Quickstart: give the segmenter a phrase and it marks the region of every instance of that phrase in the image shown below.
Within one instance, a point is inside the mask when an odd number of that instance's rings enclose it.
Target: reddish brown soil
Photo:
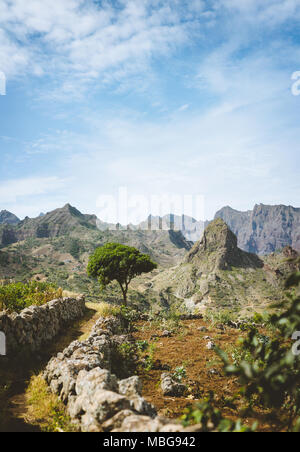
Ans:
[[[221,410],[224,416],[231,419],[242,418],[243,424],[250,426],[256,421],[260,423],[259,431],[279,431],[281,422],[271,413],[257,408],[249,417],[243,416],[243,411],[247,406],[245,401],[238,394],[240,386],[237,378],[228,378],[222,374],[222,364],[215,352],[206,348],[207,341],[203,337],[210,336],[215,344],[225,351],[236,345],[237,341],[242,335],[241,331],[229,328],[223,333],[218,329],[201,320],[191,320],[182,322],[184,328],[170,337],[151,338],[162,333],[149,324],[144,322],[137,323],[137,330],[134,334],[135,340],[147,340],[150,344],[155,343],[154,361],[159,359],[162,364],[168,364],[173,371],[178,365],[186,368],[187,377],[183,382],[194,387],[198,382],[201,392],[195,396],[191,395],[185,398],[164,397],[161,390],[160,383],[162,370],[139,370],[143,383],[143,396],[156,407],[159,414],[170,418],[179,418],[183,413],[185,408],[196,403],[198,399],[208,396],[211,390],[215,393],[217,407]],[[223,399],[232,397],[238,395],[237,409],[229,408]],[[220,375],[209,375],[208,371],[213,368],[218,370]],[[199,332],[200,326],[206,326],[209,332]]]

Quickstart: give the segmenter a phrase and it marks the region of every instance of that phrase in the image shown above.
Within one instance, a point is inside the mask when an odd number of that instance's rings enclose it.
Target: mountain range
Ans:
[[[282,249],[286,246],[290,246],[300,252],[300,208],[296,208],[282,205],[270,206],[261,204],[255,206],[252,211],[240,212],[229,207],[225,207],[216,213],[215,218],[219,218],[223,219],[233,232],[237,235],[239,247],[246,251],[259,254],[265,255]]]
[[[228,206],[223,208],[216,213],[214,219],[222,218],[237,237],[239,248],[247,252],[265,255],[282,249],[286,246],[291,246],[296,250],[300,251],[300,208],[281,205],[270,206],[261,204],[255,206],[253,210],[242,212]],[[72,228],[80,226],[83,230],[90,229],[105,231],[111,229],[113,225],[101,221],[94,215],[84,215],[75,208],[68,204],[62,208],[33,219],[27,217],[22,222],[13,214],[4,210],[0,214],[0,245],[7,245],[30,237],[45,238],[57,237],[69,232]],[[201,239],[204,229],[210,222],[198,221],[188,216],[181,216],[170,214],[160,217],[151,215],[144,221],[137,225],[117,226],[118,231],[168,231],[172,230],[177,233],[177,240],[181,232],[187,242],[195,242]]]
[[[171,301],[194,308],[229,306],[238,309],[262,308],[275,301],[281,301],[283,284],[284,279],[290,270],[285,258],[294,256],[292,248],[285,248],[283,253],[273,253],[268,256],[259,256],[242,248],[239,244],[239,240],[247,244],[245,237],[249,234],[249,219],[230,208],[225,208],[216,214],[216,219],[208,223],[203,233],[204,225],[191,218],[169,215],[162,218],[150,216],[146,221],[137,226],[123,227],[119,225],[112,231],[106,223],[100,222],[95,215],[86,215],[68,204],[63,207],[33,219],[29,218],[16,222],[8,212],[1,216],[5,222],[8,217],[10,223],[0,224],[0,280],[25,280],[32,279],[51,282],[72,292],[86,294],[89,299],[99,299],[99,288],[97,282],[87,278],[86,269],[89,257],[97,247],[109,242],[117,242],[136,247],[141,251],[150,255],[159,265],[158,270],[133,282],[131,296],[150,304],[155,300],[161,306]],[[291,208],[289,215],[293,215],[293,220],[285,221],[284,208],[261,208],[261,218],[256,208],[256,223],[263,226],[262,217],[266,218],[266,230],[278,235],[266,237],[265,244],[272,242],[273,246],[262,250],[277,248],[279,244],[283,247],[291,242],[297,243],[297,219],[298,209]],[[118,288],[111,287],[105,298],[118,296]],[[257,245],[262,246],[260,226],[259,226],[256,233]],[[289,233],[280,240],[282,228],[289,228]],[[198,233],[200,240],[195,243],[187,238],[196,238]],[[224,216],[231,225],[230,228],[219,216]],[[271,218],[277,219],[271,230]],[[250,212],[246,216],[252,219],[254,215]],[[278,210],[282,212],[280,217]]]

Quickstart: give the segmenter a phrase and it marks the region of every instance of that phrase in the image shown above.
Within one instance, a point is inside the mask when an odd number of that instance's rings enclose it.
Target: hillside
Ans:
[[[274,254],[263,259],[254,254],[248,253],[238,248],[236,237],[222,219],[216,219],[205,230],[202,240],[194,245],[180,265],[162,272],[153,278],[151,291],[165,303],[170,302],[185,306],[194,310],[202,311],[208,308],[227,308],[246,315],[256,310],[260,312],[275,302],[282,300],[283,282],[286,275],[291,271],[289,265],[286,261],[287,257],[286,253]]]
[[[156,231],[130,230],[100,231],[96,226],[96,217],[82,214],[72,206],[67,205],[61,209],[58,209],[43,216],[33,219],[27,218],[16,226],[1,225],[0,230],[0,242],[3,246],[0,250],[0,279],[9,279],[24,280],[31,278],[55,283],[65,289],[81,293],[83,292],[92,297],[99,295],[99,288],[97,282],[88,278],[86,274],[86,268],[89,257],[97,247],[109,242],[117,242],[133,246],[148,254],[162,267],[174,266],[181,261],[185,254],[191,247],[191,243],[186,240],[180,231]]]
[[[20,219],[15,215],[10,212],[6,211],[7,210],[4,210],[0,211],[0,224],[6,224],[15,225],[19,223],[20,221]]]
[[[29,238],[55,238],[72,232],[75,228],[90,229],[96,229],[96,216],[83,214],[74,207],[68,204],[63,207],[63,208],[55,210],[42,216],[32,219],[27,217],[21,222],[20,222],[16,228],[16,234],[19,241]]]
[[[216,213],[215,218],[219,218],[223,219],[237,236],[239,248],[250,252],[265,255],[282,249],[286,246],[291,246],[300,252],[300,208],[296,208],[289,206],[280,205],[276,206],[269,206],[261,204],[255,206],[252,211],[242,212],[233,209],[229,207],[225,207]]]

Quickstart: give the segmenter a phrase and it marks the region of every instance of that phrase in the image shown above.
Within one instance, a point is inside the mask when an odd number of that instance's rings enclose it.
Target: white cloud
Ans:
[[[49,162],[55,159],[55,177],[23,179],[0,184],[0,200],[28,213],[51,209],[69,201],[86,212],[96,212],[96,197],[123,185],[140,194],[178,193],[198,193],[206,195],[208,219],[224,204],[232,204],[234,208],[249,209],[256,202],[297,204],[299,197],[297,170],[300,137],[297,121],[299,105],[290,93],[291,73],[299,69],[300,47],[282,37],[276,27],[287,21],[299,18],[300,0],[216,0],[212,2],[186,0],[121,0],[117,10],[111,1],[102,2],[103,7],[98,6],[91,0],[60,0],[53,8],[53,0],[0,0],[0,71],[4,64],[10,76],[33,72],[50,75],[56,91],[50,97],[60,96],[62,91],[69,97],[80,96],[92,82],[104,86],[117,85],[116,94],[123,94],[124,90],[146,91],[150,83],[153,87],[160,75],[150,64],[159,55],[160,63],[184,44],[192,42],[197,56],[187,61],[180,55],[180,64],[185,67],[188,89],[194,89],[185,100],[183,91],[176,95],[177,84],[166,89],[175,93],[170,103],[165,102],[164,95],[149,94],[150,103],[162,113],[158,118],[150,119],[150,114],[144,116],[144,105],[139,111],[127,110],[122,103],[109,113],[98,103],[96,111],[74,109],[76,115],[81,114],[83,132],[64,130],[42,135],[26,146],[26,159],[38,159],[40,154],[49,154]],[[167,80],[175,84],[184,71],[177,70],[177,57]],[[263,39],[274,28],[276,35]]]
[[[158,122],[140,117],[123,119],[117,117],[104,120],[91,112],[81,119],[90,125],[89,131],[84,134],[64,132],[50,138],[44,137],[43,143],[54,151],[60,146],[67,147],[67,154],[61,155],[55,153],[60,169],[57,173],[68,180],[62,192],[65,199],[86,212],[97,212],[96,201],[99,195],[116,193],[119,186],[127,186],[130,193],[152,196],[172,193],[205,195],[206,217],[210,219],[223,204],[230,204],[235,208],[247,210],[258,202],[298,204],[299,190],[292,181],[297,179],[297,165],[293,164],[283,151],[291,149],[297,154],[294,143],[299,139],[299,131],[295,130],[292,136],[290,127],[283,132],[285,118],[277,114],[287,111],[288,106],[279,98],[277,104],[273,102],[262,109],[255,104],[255,109],[235,109],[229,104],[228,108],[214,108],[202,114],[190,111]]]
[[[273,27],[281,24],[290,19],[294,20],[300,17],[300,4],[299,0],[241,0],[215,0],[215,7],[217,10],[221,8],[237,13],[241,16],[243,21],[247,23],[251,23],[256,26],[264,24],[264,26]]]
[[[21,202],[22,198],[27,198],[27,199],[31,196],[36,196],[51,193],[63,188],[65,184],[64,180],[57,177],[30,177],[32,178],[19,179],[3,181],[0,185],[0,201],[1,205],[5,205],[9,203]]]
[[[148,0],[130,0],[117,2],[106,1],[101,4],[90,0],[61,0],[53,6],[53,0],[11,0],[0,0],[0,68],[9,77],[26,74],[37,75],[45,73],[59,83],[59,90],[68,94],[74,94],[97,78],[107,81],[120,82],[128,76],[146,71],[153,56],[170,54],[176,47],[188,40],[189,23],[193,23],[202,10],[203,3],[196,0],[189,4],[189,13],[183,2]],[[67,73],[69,82],[60,82]]]

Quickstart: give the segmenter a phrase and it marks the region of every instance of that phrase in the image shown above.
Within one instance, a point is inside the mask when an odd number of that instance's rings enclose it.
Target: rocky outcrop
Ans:
[[[201,314],[208,309],[232,308],[241,310],[245,307],[242,315],[247,315],[246,306],[252,305],[254,309],[284,301],[284,283],[286,275],[290,272],[290,264],[286,263],[286,256],[295,256],[295,252],[288,247],[284,253],[271,255],[263,258],[252,253],[248,253],[240,249],[235,235],[222,219],[215,219],[205,230],[202,240],[196,243],[186,256],[183,262],[179,265],[160,273],[152,279],[151,291],[157,296],[171,299],[170,294],[175,296],[190,311]]]
[[[40,350],[45,343],[49,342],[56,337],[65,325],[83,316],[85,312],[85,301],[83,297],[75,298],[71,298],[57,299],[49,302],[42,306],[32,306],[23,310],[20,314],[9,314],[6,312],[0,312],[0,331],[4,333],[6,338],[6,348],[8,357],[17,355],[24,350],[32,352]]]
[[[237,238],[222,219],[215,219],[205,230],[201,241],[197,242],[188,254],[185,261],[188,263],[196,263],[199,270],[206,271],[227,270],[232,267],[253,268],[263,268],[263,263],[256,255],[245,252],[238,248],[237,242]]]
[[[182,426],[157,416],[154,407],[144,400],[141,394],[142,389],[141,382],[137,376],[129,376],[125,379],[118,376],[118,369],[124,369],[124,362],[120,366],[119,346],[131,339],[124,332],[124,325],[121,320],[114,317],[100,318],[96,323],[88,339],[83,342],[76,341],[50,361],[43,375],[52,392],[58,395],[65,404],[72,421],[82,432],[137,432],[184,431]]]
[[[252,253],[261,254],[269,254],[277,250],[281,250],[286,246],[290,246],[300,252],[300,209],[285,205],[270,206],[261,204],[255,206],[252,211],[242,212],[233,209],[229,207],[225,207],[216,213],[215,218],[219,218],[223,219],[237,236],[238,240],[238,246],[244,250]]]

